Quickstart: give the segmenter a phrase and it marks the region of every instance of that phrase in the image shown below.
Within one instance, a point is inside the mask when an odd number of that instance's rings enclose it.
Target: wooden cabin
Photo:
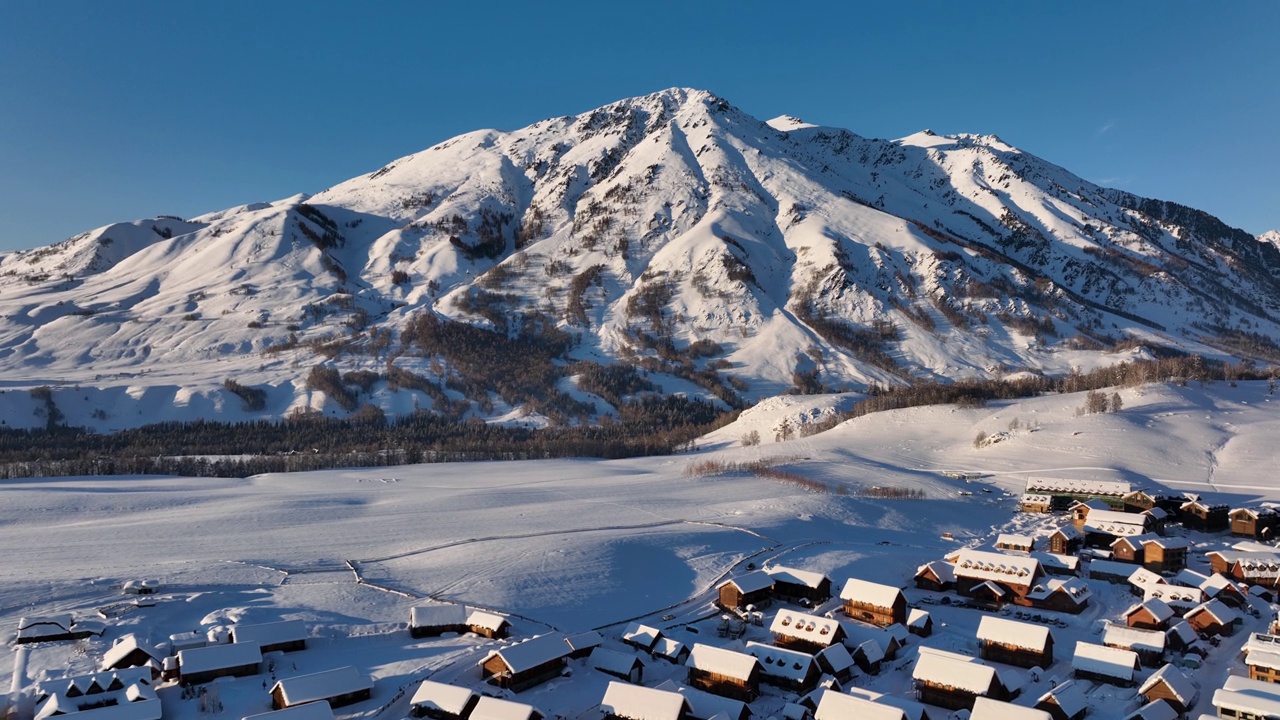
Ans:
[[[1145,511],[1141,514],[1149,518],[1147,525],[1150,530],[1160,535],[1164,535],[1170,520],[1170,513],[1159,507],[1155,507]]]
[[[1248,653],[1245,657],[1244,663],[1248,670],[1250,679],[1272,683],[1280,683],[1280,652],[1271,652],[1263,650],[1255,650]]]
[[[993,595],[997,603],[1010,602],[1029,607],[1031,602],[1026,599],[1027,594],[1044,573],[1037,559],[1028,557],[1014,556],[979,550],[966,549],[955,552],[947,558],[954,566],[957,592],[964,596],[990,602]]]
[[[663,636],[662,631],[654,627],[636,622],[632,622],[623,631],[620,638],[623,644],[630,646],[645,653],[652,654],[655,645]]]
[[[678,684],[669,679],[657,684],[654,689],[680,693],[689,702],[692,720],[706,720],[721,715],[729,720],[751,720],[752,714],[748,705],[742,701],[707,692],[694,687]]]
[[[335,720],[334,712],[328,702],[322,701],[293,705],[287,708],[246,716],[241,720]]]
[[[1187,556],[1190,545],[1185,538],[1177,537],[1155,537],[1142,540],[1143,552],[1143,558],[1142,563],[1145,568],[1157,573],[1176,572],[1186,567]]]
[[[822,673],[814,657],[810,654],[753,641],[748,641],[745,646],[745,653],[756,658],[760,664],[762,682],[790,691],[804,694],[814,689]]]
[[[470,716],[470,720],[545,720],[545,715],[532,705],[486,696],[481,696]]]
[[[1139,686],[1139,693],[1147,703],[1162,699],[1168,701],[1177,711],[1180,716],[1186,713],[1195,703],[1198,698],[1198,690],[1194,683],[1173,665],[1165,664]]]
[[[1058,528],[1047,538],[1049,552],[1061,555],[1073,555],[1079,550],[1083,543],[1083,534],[1073,525],[1066,525]]]
[[[431,720],[467,720],[479,699],[478,695],[470,689],[429,680],[422,680],[410,699],[410,716],[417,718],[427,718]]]
[[[979,655],[982,659],[1026,668],[1037,667],[1047,670],[1053,663],[1053,636],[1046,625],[1026,623],[987,615],[981,618],[976,635],[978,641]]]
[[[442,604],[413,606],[410,611],[409,629],[412,638],[432,637],[441,635],[445,633],[464,633],[469,630],[466,608],[460,605]]]
[[[658,640],[655,644],[652,652],[652,656],[678,665],[683,665],[687,659],[690,650],[681,642],[671,638],[663,637]]]
[[[1108,510],[1090,509],[1081,527],[1085,537],[1084,543],[1086,547],[1109,548],[1116,539],[1144,534],[1150,531],[1150,517],[1144,514],[1133,514]]]
[[[285,620],[276,622],[234,625],[230,630],[230,638],[233,643],[256,643],[263,653],[276,651],[285,652],[305,650],[308,631],[304,622],[300,620]]]
[[[1257,507],[1232,509],[1229,513],[1230,528],[1232,535],[1263,541],[1274,539],[1277,528],[1280,524],[1280,514],[1275,506],[1267,505]]]
[[[115,642],[103,655],[99,668],[104,671],[146,666],[157,665],[163,662],[164,654],[157,649],[141,642],[135,634],[129,633],[118,638]]]
[[[796,569],[782,566],[775,566],[765,570],[773,580],[773,596],[789,601],[819,605],[832,597],[832,582],[830,578],[821,573]]]
[[[1218,600],[1210,600],[1190,610],[1182,618],[1200,634],[1211,635],[1228,636],[1234,634],[1236,627],[1241,624],[1242,619],[1238,613]]]
[[[1189,529],[1204,532],[1216,532],[1226,530],[1230,527],[1229,506],[1222,504],[1213,504],[1203,501],[1197,496],[1189,496],[1188,500],[1179,507],[1179,515],[1183,526]]]
[[[973,710],[969,716],[969,720],[1053,720],[1047,712],[985,697],[979,697],[975,699]]]
[[[1176,614],[1171,606],[1159,598],[1151,598],[1129,608],[1125,613],[1126,626],[1142,629],[1165,631]]]
[[[895,624],[905,624],[907,617],[907,601],[899,588],[850,577],[845,583],[840,595],[844,603],[844,611],[848,617],[880,627],[885,627]]]
[[[846,687],[840,695],[860,699],[874,703],[874,707],[881,712],[883,707],[901,710],[904,720],[943,720],[945,714],[918,702],[898,695],[887,694],[858,687]],[[823,720],[846,720],[850,717],[855,717],[879,720],[880,716],[869,714],[865,711],[856,715],[836,714],[829,717],[824,715]],[[829,695],[837,695],[835,691],[830,690],[820,694],[819,701]]]
[[[594,649],[602,645],[604,641],[603,637],[596,631],[586,631],[565,637],[565,642],[570,647],[569,657],[575,659],[580,659],[589,656]]]
[[[1074,680],[1069,680],[1058,685],[1041,696],[1033,707],[1046,712],[1055,720],[1083,720],[1089,708],[1088,701],[1085,695],[1083,684]]]
[[[917,699],[921,702],[952,710],[966,709],[971,710],[977,697],[986,697],[1001,700],[1010,700],[1012,694],[1002,682],[995,668],[968,656],[922,647],[912,673]]]
[[[1078,529],[1082,529],[1091,511],[1107,511],[1112,510],[1109,504],[1096,499],[1090,499],[1088,500],[1071,502],[1069,509],[1072,520],[1073,526]]]
[[[878,675],[886,658],[886,652],[878,641],[871,639],[867,639],[857,644],[851,649],[851,656],[855,664],[865,675]]]
[[[561,634],[546,634],[512,645],[494,650],[479,663],[483,680],[497,686],[519,692],[559,676],[565,668],[570,649]]]
[[[633,684],[642,684],[644,676],[644,664],[635,654],[619,652],[602,647],[597,647],[591,653],[588,660],[588,665],[599,672],[615,677]]]
[[[1135,683],[1135,678],[1140,666],[1139,658],[1134,652],[1081,641],[1077,641],[1072,661],[1073,677],[1125,687],[1132,687]]]
[[[1215,551],[1207,554],[1214,573],[1219,573],[1250,585],[1258,585],[1269,588],[1276,588],[1280,581],[1280,556],[1272,552],[1232,551]]]
[[[1053,500],[1051,495],[1040,493],[1025,493],[1020,497],[1019,504],[1019,511],[1027,513],[1047,513],[1053,511]]]
[[[1228,675],[1221,688],[1215,691],[1212,698],[1212,705],[1217,709],[1218,717],[1246,720],[1257,720],[1280,717],[1280,686],[1267,682],[1236,675]]]
[[[933,561],[919,567],[914,577],[915,586],[919,589],[938,592],[943,592],[955,589],[956,579],[953,564],[945,561]]]
[[[508,637],[510,630],[510,624],[506,617],[498,614],[476,609],[472,609],[467,617],[467,631],[489,639],[500,639]]]
[[[1005,550],[1030,553],[1034,550],[1034,540],[1031,536],[1022,534],[1002,533],[997,536],[995,547],[999,550]]]
[[[909,716],[904,710],[885,705],[865,698],[842,694],[833,690],[825,690],[817,696],[813,709],[813,720],[843,720],[856,718],[874,720],[908,720]]]
[[[1122,720],[1179,720],[1183,717],[1170,702],[1163,698],[1147,703],[1125,716]]]
[[[895,660],[899,650],[906,644],[910,634],[900,625],[894,625],[887,628],[881,628],[854,620],[840,620],[841,627],[845,635],[843,642],[851,652],[870,639],[881,649],[883,658],[889,660]]]
[[[258,674],[262,660],[261,651],[255,643],[235,643],[182,650],[177,655],[180,682],[185,685],[200,684],[222,677],[244,677]]]
[[[760,663],[754,656],[699,643],[695,643],[686,662],[688,669],[688,684],[694,688],[744,702],[751,702],[758,696],[762,670]]]
[[[1052,578],[1036,583],[1026,595],[1024,599],[1027,605],[1035,608],[1077,614],[1087,608],[1092,597],[1092,592],[1087,583],[1077,577],[1069,578]]]
[[[1131,651],[1137,654],[1141,665],[1148,667],[1159,667],[1164,661],[1165,650],[1167,639],[1165,632],[1158,630],[1148,630],[1116,624],[1106,623],[1100,642],[1107,647]]]
[[[689,720],[692,716],[691,706],[686,698],[678,692],[642,687],[616,682],[610,682],[601,701],[600,710],[605,720]]]
[[[1120,537],[1114,540],[1111,544],[1110,549],[1113,561],[1127,563],[1142,564],[1144,559],[1144,550],[1143,541],[1159,537],[1153,533],[1144,533],[1139,535]]]
[[[774,584],[772,576],[763,571],[754,571],[728,580],[718,586],[718,603],[720,607],[727,609],[742,609],[749,605],[759,608],[768,606],[771,600]]]
[[[370,677],[361,673],[352,665],[339,668],[285,678],[277,681],[270,691],[273,709],[277,710],[320,701],[327,701],[331,708],[338,708],[371,698],[373,684]]]
[[[1122,497],[1123,507],[1123,511],[1131,513],[1141,513],[1151,509],[1157,507],[1158,497],[1144,490],[1140,489],[1130,492]]]
[[[833,619],[779,609],[772,622],[769,629],[773,636],[773,645],[809,653],[816,653],[834,644],[841,644],[845,637],[845,633],[839,622]]]
[[[909,633],[915,635],[922,637],[929,637],[933,631],[933,621],[930,613],[922,609],[914,608],[909,610],[908,615],[907,628]]]
[[[847,648],[841,643],[824,649],[815,655],[815,659],[821,671],[826,674],[836,678],[839,682],[844,683],[849,681],[853,674],[853,669],[857,664]]]
[[[1235,609],[1245,609],[1249,607],[1248,596],[1228,577],[1216,573],[1202,580],[1199,586],[1208,598],[1218,600]]]
[[[1074,555],[1064,555],[1039,551],[1028,554],[1039,562],[1042,570],[1046,575],[1069,576],[1078,577],[1081,569],[1081,559]]]

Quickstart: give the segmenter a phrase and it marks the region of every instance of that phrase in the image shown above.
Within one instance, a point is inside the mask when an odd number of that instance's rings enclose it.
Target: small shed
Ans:
[[[750,605],[761,607],[769,605],[771,600],[774,584],[773,577],[764,571],[753,571],[721,583],[717,588],[719,605],[726,609],[740,609]]]
[[[802,694],[814,689],[822,673],[814,657],[810,654],[748,640],[745,649],[747,654],[755,657],[760,662],[762,682]]]
[[[419,638],[439,636],[446,633],[464,633],[468,631],[467,610],[464,606],[451,604],[431,604],[411,607],[409,629],[412,637]]]
[[[308,633],[305,623],[300,620],[286,620],[282,621],[256,624],[242,624],[231,626],[230,635],[233,643],[257,643],[262,653],[276,651],[288,652],[305,649]]]
[[[1197,700],[1199,691],[1195,684],[1173,665],[1165,664],[1139,686],[1139,694],[1148,702],[1164,699],[1173,705],[1179,715],[1188,712]]]
[[[815,655],[815,659],[821,671],[835,678],[842,683],[846,682],[852,677],[855,661],[847,648],[841,644],[837,644],[824,649]]]
[[[624,683],[610,682],[605,692],[600,708],[605,720],[685,720],[691,716],[691,709],[688,700],[678,692],[633,686]]]
[[[653,657],[662,659],[678,665],[683,665],[689,654],[689,649],[681,642],[667,637],[663,637],[658,640],[653,649],[652,653]]]
[[[1034,550],[1034,540],[1030,535],[1007,533],[1002,533],[997,536],[995,547],[1000,550],[1008,550],[1028,553]]]
[[[1031,624],[987,615],[981,618],[976,634],[980,658],[1025,668],[1038,667],[1047,669],[1053,664],[1054,656],[1053,652],[1054,638],[1048,627],[1041,624]]]
[[[220,677],[244,677],[258,674],[262,660],[261,652],[258,646],[252,643],[236,643],[195,648],[180,651],[177,656],[179,676],[182,683],[187,685],[205,683]]]
[[[1124,615],[1126,624],[1131,627],[1152,630],[1166,630],[1170,622],[1176,615],[1172,607],[1162,600],[1157,598],[1151,598],[1129,608]]]
[[[758,696],[762,670],[760,662],[752,655],[703,644],[695,643],[687,660],[689,686],[698,689],[745,702],[751,702]]]
[[[619,652],[602,647],[598,647],[592,651],[588,661],[589,666],[603,673],[634,684],[639,684],[643,682],[644,672],[644,664],[635,654]]]
[[[412,717],[433,720],[467,720],[480,697],[468,688],[460,687],[430,680],[423,680],[413,694],[410,701],[410,713]]]
[[[1137,654],[1142,665],[1148,667],[1158,667],[1163,663],[1167,636],[1163,631],[1142,629],[1123,625],[1107,623],[1104,628],[1101,643],[1107,647],[1133,651]]]
[[[846,581],[839,597],[844,601],[844,611],[848,617],[877,626],[884,627],[894,624],[905,624],[907,617],[907,602],[901,590],[895,587],[854,578],[850,578]]]
[[[468,720],[545,720],[546,715],[532,705],[481,695]]]
[[[1088,701],[1085,695],[1083,684],[1073,680],[1069,680],[1054,687],[1039,698],[1034,706],[1037,709],[1045,711],[1055,720],[1082,720],[1087,713],[1089,708]]]
[[[775,566],[765,570],[774,580],[773,594],[777,597],[794,601],[806,601],[812,604],[819,604],[831,598],[832,583],[829,577],[822,573],[781,566]]]
[[[911,608],[908,613],[907,628],[909,633],[922,637],[928,637],[932,634],[933,628],[933,624],[932,617],[929,612],[918,608]]]
[[[1037,493],[1025,493],[1020,496],[1019,503],[1019,511],[1029,513],[1046,513],[1051,511],[1052,507],[1052,498],[1050,495]]]
[[[813,653],[843,641],[845,634],[839,622],[830,618],[784,610],[777,612],[769,628],[775,645],[782,647]]]
[[[589,656],[594,649],[602,645],[604,641],[602,636],[597,631],[587,631],[565,637],[565,640],[570,649],[569,657],[577,659],[583,658]]]
[[[1166,633],[1166,646],[1173,651],[1184,652],[1199,642],[1199,635],[1192,626],[1183,620],[1179,619],[1171,624]]]
[[[631,622],[623,631],[620,638],[623,643],[643,652],[651,654],[655,645],[663,636],[662,632],[657,628],[637,622]]]
[[[1135,677],[1139,667],[1139,658],[1133,651],[1118,649],[1081,641],[1077,641],[1072,663],[1073,674],[1076,678],[1093,680],[1122,687],[1132,687],[1135,683]]]
[[[497,686],[519,692],[559,676],[564,669],[570,650],[562,634],[546,634],[492,651],[479,663],[483,680]]]
[[[328,702],[330,707],[337,708],[363,701],[371,697],[373,685],[371,678],[360,672],[353,666],[345,666],[329,670],[290,677],[277,681],[270,691],[274,710],[323,700]]]
[[[472,609],[466,618],[467,630],[477,635],[491,639],[499,639],[506,638],[510,631],[510,624],[506,617],[495,613],[476,609]]]

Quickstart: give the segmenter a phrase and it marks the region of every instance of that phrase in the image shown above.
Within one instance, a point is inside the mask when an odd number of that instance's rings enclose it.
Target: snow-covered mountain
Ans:
[[[660,389],[751,402],[786,391],[859,390],[868,384],[994,376],[1023,371],[1058,373],[1120,361],[1116,348],[1174,346],[1186,351],[1263,358],[1280,357],[1280,247],[1274,234],[1254,237],[1198,210],[1097,186],[991,136],[920,133],[890,142],[785,117],[761,123],[708,91],[673,89],[507,132],[486,130],[465,134],[313,195],[228,209],[188,220],[164,217],[106,226],[52,246],[0,255],[0,385],[16,389],[50,385],[68,422],[106,428],[193,416],[274,417],[304,410],[344,413],[365,402],[395,414],[444,406],[493,419],[539,420],[519,391],[471,389],[446,333],[435,332],[436,344],[416,342],[425,316],[491,330],[552,351],[558,374],[544,379],[564,394],[608,414],[609,402],[584,391],[571,359],[638,366]],[[38,424],[36,402],[11,393],[0,418],[11,425]],[[340,388],[316,381],[315,366],[356,373]],[[226,379],[263,392],[260,402],[243,401],[224,387]]]

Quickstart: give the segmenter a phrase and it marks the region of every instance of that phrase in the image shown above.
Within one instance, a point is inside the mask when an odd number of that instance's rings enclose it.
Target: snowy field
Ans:
[[[353,663],[376,679],[373,699],[339,711],[354,717],[402,717],[407,704],[397,691],[426,676],[480,687],[475,663],[495,643],[471,636],[411,640],[405,630],[410,607],[429,597],[511,614],[515,640],[542,632],[599,629],[610,639],[632,618],[671,628],[676,640],[699,641],[683,627],[713,627],[712,588],[728,574],[771,562],[824,572],[839,585],[851,575],[905,587],[919,565],[960,546],[990,542],[996,532],[1033,530],[1045,519],[1017,515],[1014,502],[1027,476],[1128,480],[1135,485],[1201,493],[1234,506],[1280,497],[1277,467],[1280,407],[1261,382],[1206,387],[1161,385],[1121,391],[1124,410],[1113,414],[1076,416],[1084,395],[1064,395],[993,404],[981,409],[919,408],[871,415],[808,438],[773,442],[782,420],[798,425],[848,401],[840,396],[779,398],[761,404],[686,455],[613,461],[581,460],[433,465],[261,476],[241,480],[153,477],[18,480],[0,486],[0,636],[11,642],[19,616],[63,612],[84,616],[124,601],[119,588],[126,579],[158,578],[165,587],[155,607],[128,609],[112,621],[104,638],[0,654],[0,671],[19,687],[40,678],[90,671],[114,638],[131,631],[158,644],[173,633],[241,622],[303,619],[314,637],[310,649],[275,660],[274,673],[281,677]],[[569,717],[592,717],[608,678],[577,664],[574,675],[520,694],[517,699]],[[702,460],[740,462],[782,457],[781,468],[827,487],[827,491],[741,473],[692,478],[688,466]],[[217,682],[228,719],[269,709],[262,677]],[[980,614],[948,609],[937,619],[949,623],[930,645],[964,644]],[[1059,658],[1070,661],[1070,632],[1088,633],[1091,621],[1116,615],[1129,600],[1101,591],[1099,606],[1059,641]],[[167,717],[196,717],[197,707],[174,690],[160,690]],[[859,495],[873,486],[923,491],[925,499],[887,500]],[[872,686],[891,693],[909,689],[910,662],[906,671],[883,673]],[[948,469],[985,474],[971,484],[942,476]],[[1006,435],[992,446],[973,447],[977,432]],[[656,667],[645,680],[678,677],[677,667]],[[763,443],[741,448],[740,437],[754,429]]]

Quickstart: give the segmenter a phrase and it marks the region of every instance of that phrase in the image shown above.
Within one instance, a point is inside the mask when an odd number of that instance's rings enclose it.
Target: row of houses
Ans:
[[[1088,606],[1092,594],[1087,584],[1075,577],[1049,577],[1039,558],[1033,555],[1014,555],[975,549],[962,549],[947,555],[944,561],[930,562],[918,568],[913,580],[918,588],[935,591],[951,591],[984,605],[995,607],[1007,604],[1073,613],[1080,613]],[[1062,556],[1061,562],[1055,562],[1055,572],[1068,573],[1079,565]]]
[[[717,586],[717,604],[724,609],[741,610],[748,606],[767,607],[774,600],[786,600],[808,605],[820,604],[831,597],[832,580],[824,574],[782,566],[749,572],[729,579]]]

